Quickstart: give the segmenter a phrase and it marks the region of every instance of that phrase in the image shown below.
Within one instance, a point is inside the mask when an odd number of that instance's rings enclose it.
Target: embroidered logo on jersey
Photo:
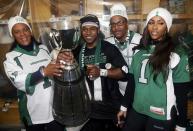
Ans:
[[[154,107],[156,106],[150,106],[150,110],[151,112],[156,114],[159,115],[165,115],[164,108]]]
[[[18,74],[17,70],[15,73],[14,71],[11,75],[10,79],[13,81],[14,81]]]

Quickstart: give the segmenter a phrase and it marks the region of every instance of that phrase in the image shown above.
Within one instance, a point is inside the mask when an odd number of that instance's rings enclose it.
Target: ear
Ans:
[[[98,27],[98,35],[100,32],[100,27]]]
[[[127,19],[125,18],[126,23],[126,27],[129,28],[129,23]]]
[[[31,36],[34,36],[33,32],[31,30]]]
[[[127,31],[129,29],[129,25],[127,23],[126,27]]]

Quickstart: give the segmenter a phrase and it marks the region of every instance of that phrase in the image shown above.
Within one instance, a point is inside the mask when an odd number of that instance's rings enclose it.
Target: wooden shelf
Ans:
[[[131,20],[141,20],[145,19],[145,16],[147,15],[137,14],[130,14],[129,16],[128,14],[128,19]]]
[[[173,18],[176,19],[193,19],[193,14],[172,14]]]

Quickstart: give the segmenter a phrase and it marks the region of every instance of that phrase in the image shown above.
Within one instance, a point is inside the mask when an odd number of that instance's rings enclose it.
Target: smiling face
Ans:
[[[23,46],[26,46],[30,44],[31,43],[31,39],[32,35],[31,31],[27,25],[22,23],[17,23],[19,24],[15,24],[12,29],[12,32],[13,36],[18,43],[19,44]]]
[[[116,15],[117,16],[113,16],[110,21],[110,24],[111,32],[114,36],[114,37],[120,41],[124,41],[127,35],[128,29],[128,25],[127,21],[124,17]]]
[[[164,20],[165,19],[161,19],[163,18],[159,16],[155,16],[151,18],[148,23],[147,27],[149,32],[152,39],[156,41],[159,41],[163,39],[165,34],[167,33],[167,26]]]
[[[85,25],[87,26],[83,26],[81,29],[83,39],[86,41],[87,47],[94,47],[95,45],[95,43],[97,39],[99,32],[99,28],[95,26],[91,25]]]

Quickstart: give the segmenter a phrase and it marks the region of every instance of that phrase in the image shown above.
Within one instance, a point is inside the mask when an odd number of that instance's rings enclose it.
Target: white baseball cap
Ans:
[[[114,16],[118,15],[123,17],[127,19],[128,21],[128,18],[126,8],[122,3],[117,3],[113,5],[110,10],[111,14],[110,13],[110,18],[112,18]]]
[[[11,17],[8,22],[8,25],[10,36],[13,37],[12,30],[12,29],[15,24],[22,23],[28,26],[31,32],[32,32],[32,30],[28,22],[27,21],[27,20],[20,16],[14,16],[16,17]]]
[[[146,22],[146,27],[148,23],[151,18],[155,16],[159,16],[163,18],[166,23],[168,31],[168,33],[172,25],[172,19],[173,19],[171,14],[167,9],[163,8],[159,8],[161,7],[153,9],[149,14],[148,14]]]

